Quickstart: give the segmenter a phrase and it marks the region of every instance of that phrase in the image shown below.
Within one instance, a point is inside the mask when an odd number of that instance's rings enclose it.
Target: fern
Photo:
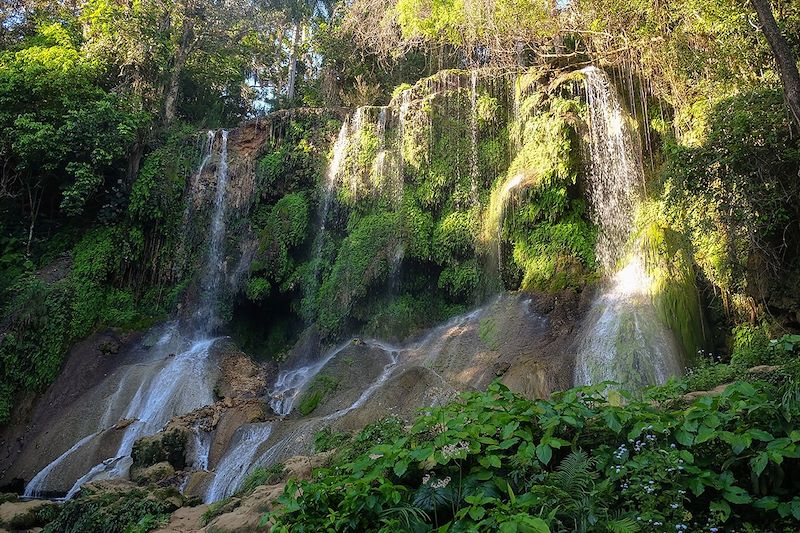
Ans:
[[[381,519],[385,520],[397,517],[403,524],[407,530],[412,530],[415,524],[431,522],[428,514],[422,509],[413,505],[407,504],[386,509],[380,513]]]
[[[630,517],[623,518],[608,521],[606,524],[609,533],[635,533],[639,531],[639,528],[636,522]]]
[[[551,474],[552,481],[555,486],[569,494],[577,495],[581,493],[585,494],[590,490],[593,484],[593,480],[597,477],[597,473],[593,471],[594,462],[583,450],[578,450],[571,453],[561,461],[556,471]]]

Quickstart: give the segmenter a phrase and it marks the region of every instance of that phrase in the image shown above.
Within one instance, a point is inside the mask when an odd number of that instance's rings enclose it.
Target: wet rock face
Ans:
[[[61,373],[52,385],[35,401],[21,403],[10,424],[0,429],[0,486],[8,485],[15,479],[26,482],[74,443],[94,432],[106,406],[107,398],[115,391],[117,384],[113,378],[114,372],[127,364],[146,357],[141,348],[142,332],[125,333],[109,330],[97,333],[74,345],[67,356]],[[93,447],[98,455],[113,454],[112,449],[118,444],[121,432],[109,428]],[[89,469],[99,461],[87,456],[86,464],[76,467]],[[110,455],[103,455],[102,460]]]

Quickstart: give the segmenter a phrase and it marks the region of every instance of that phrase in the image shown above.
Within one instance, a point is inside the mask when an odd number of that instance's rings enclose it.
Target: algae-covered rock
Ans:
[[[147,490],[140,488],[130,488],[130,484],[98,483],[85,487],[80,498],[66,502],[61,506],[58,514],[49,526],[54,531],[61,531],[119,533],[127,531],[147,517],[166,517],[185,503],[182,497],[175,489],[163,489]]]
[[[147,467],[141,468],[135,468],[131,470],[131,480],[140,484],[157,483],[168,478],[175,473],[175,469],[168,461],[163,461]]]
[[[146,468],[161,462],[167,462],[176,469],[183,469],[186,463],[186,448],[188,437],[187,430],[180,428],[175,428],[168,431],[137,440],[134,444],[131,455],[133,462],[132,469],[136,470]]]
[[[695,282],[696,276],[687,241],[681,234],[656,222],[649,222],[642,231],[641,247],[647,272],[653,282],[651,289],[653,303],[661,320],[667,324],[677,337],[685,358],[690,359],[700,350],[705,348],[708,342],[702,307]]]

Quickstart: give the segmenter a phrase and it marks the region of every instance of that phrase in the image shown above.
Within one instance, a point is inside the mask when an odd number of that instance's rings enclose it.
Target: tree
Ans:
[[[797,126],[800,127],[800,73],[798,73],[797,62],[788,44],[780,32],[772,12],[771,0],[750,0],[759,18],[762,30],[772,50],[783,85],[786,102]]]

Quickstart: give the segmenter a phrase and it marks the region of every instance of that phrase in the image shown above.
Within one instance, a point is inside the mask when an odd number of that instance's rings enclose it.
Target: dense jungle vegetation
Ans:
[[[72,344],[105,327],[137,332],[175,315],[193,297],[202,249],[185,224],[191,178],[202,158],[205,131],[257,120],[277,125],[255,159],[255,193],[231,229],[225,246],[234,251],[242,234],[258,242],[241,284],[223,299],[224,328],[247,353],[260,360],[278,361],[311,323],[328,344],[355,333],[397,340],[465,311],[501,289],[557,294],[589,291],[604,275],[595,255],[597,231],[584,195],[586,102],[576,70],[593,63],[607,70],[630,112],[645,171],[644,194],[629,247],[640,247],[654,284],[653,301],[691,361],[686,376],[657,388],[604,397],[604,387],[568,390],[549,400],[526,400],[499,385],[422,414],[409,430],[392,418],[353,435],[321,433],[316,451],[335,450],[329,465],[310,482],[288,484],[281,509],[264,517],[279,531],[400,530],[427,531],[797,531],[798,520],[800,287],[800,3],[789,0],[549,0],[536,2],[465,0],[354,0],[347,2],[284,0],[10,0],[0,10],[0,425],[12,420],[15,408],[53,383]],[[75,523],[119,531],[138,522],[145,532],[169,510],[136,497],[137,510],[75,501],[49,526],[52,531],[81,531]],[[342,122],[362,129],[341,164],[345,184],[325,207],[325,174]],[[413,126],[380,125],[380,107],[390,101]],[[391,142],[403,147],[379,173],[374,162]],[[517,175],[525,186],[504,203],[503,186]],[[690,399],[685,394],[733,383],[718,395]],[[323,208],[329,225],[319,231]]]

